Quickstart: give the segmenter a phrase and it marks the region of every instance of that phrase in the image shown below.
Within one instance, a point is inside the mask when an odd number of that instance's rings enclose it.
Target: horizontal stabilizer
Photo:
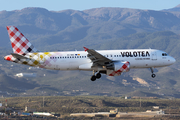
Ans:
[[[23,56],[23,55],[15,53],[11,53],[11,54],[14,58],[21,59],[30,59],[28,58]]]

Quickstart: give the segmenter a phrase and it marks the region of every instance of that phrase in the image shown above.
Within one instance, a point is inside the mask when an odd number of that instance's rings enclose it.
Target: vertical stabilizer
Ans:
[[[7,26],[7,29],[11,43],[13,50],[14,53],[24,54],[25,53],[33,52],[37,52],[37,50],[29,41],[18,29],[17,27],[13,26]]]

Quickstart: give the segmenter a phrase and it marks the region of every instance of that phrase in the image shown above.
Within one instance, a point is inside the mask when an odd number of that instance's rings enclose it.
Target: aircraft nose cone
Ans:
[[[176,62],[175,58],[172,57],[171,56],[169,60],[170,64],[174,64]]]
[[[172,58],[171,62],[174,63],[176,62],[175,58],[172,57]]]

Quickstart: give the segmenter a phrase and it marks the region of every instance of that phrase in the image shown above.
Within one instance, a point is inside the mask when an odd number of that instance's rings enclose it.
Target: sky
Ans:
[[[80,10],[80,11],[89,9],[93,8],[106,7],[111,7],[130,8],[136,9],[151,10],[159,10],[172,8],[180,4],[180,0],[0,0],[0,11],[7,10],[5,11],[20,10],[27,7],[39,7],[44,8],[50,11],[58,11],[70,9],[76,10]]]

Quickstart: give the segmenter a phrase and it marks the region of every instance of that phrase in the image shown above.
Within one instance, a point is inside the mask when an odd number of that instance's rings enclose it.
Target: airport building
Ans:
[[[36,73],[19,73],[14,76],[21,77],[36,77]]]

